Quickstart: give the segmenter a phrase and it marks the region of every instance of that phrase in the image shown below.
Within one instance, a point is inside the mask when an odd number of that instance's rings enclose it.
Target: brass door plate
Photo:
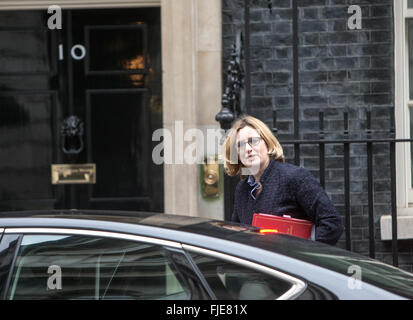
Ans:
[[[215,198],[219,197],[219,181],[220,177],[219,170],[219,164],[217,159],[213,159],[214,162],[210,161],[210,163],[206,163],[202,164],[202,193],[205,198]]]
[[[92,163],[90,164],[54,164],[51,166],[51,170],[52,184],[56,185],[61,184],[96,184],[96,164]]]

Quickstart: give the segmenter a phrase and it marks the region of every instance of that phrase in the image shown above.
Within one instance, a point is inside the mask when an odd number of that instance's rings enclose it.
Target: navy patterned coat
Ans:
[[[343,226],[341,217],[325,192],[319,183],[309,171],[301,167],[271,159],[269,164],[261,176],[260,181],[262,185],[262,190],[255,199],[254,194],[257,183],[252,176],[239,182],[236,188],[234,203],[234,210],[232,216],[232,221],[251,225],[254,213],[261,213],[272,214],[280,216],[284,215],[288,215],[293,218],[309,220],[313,222],[315,227],[315,240],[333,245],[338,241],[343,231]]]

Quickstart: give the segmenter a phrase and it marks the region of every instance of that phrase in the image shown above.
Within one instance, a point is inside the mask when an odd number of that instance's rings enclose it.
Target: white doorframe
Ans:
[[[409,115],[407,105],[408,83],[408,73],[404,71],[408,69],[408,49],[406,45],[407,40],[405,14],[406,8],[406,1],[394,0],[394,16],[395,32],[394,45],[395,67],[395,130],[397,139],[405,138],[410,136],[409,123]],[[409,197],[408,193],[411,182],[410,175],[410,160],[409,162],[410,147],[410,143],[396,143],[396,166],[397,184],[396,188],[397,192],[397,206],[401,208],[407,208],[409,204]]]
[[[410,117],[408,105],[409,101],[409,54],[406,18],[413,18],[413,9],[407,9],[407,0],[393,0],[394,12],[394,41],[395,95],[395,130],[397,140],[410,137]],[[413,190],[411,186],[411,156],[410,143],[396,143],[396,184],[397,206],[397,223],[398,221],[397,236],[398,239],[413,239],[413,208],[408,204],[413,202]],[[392,219],[389,211],[389,215],[384,215],[380,218],[381,240],[392,240]]]
[[[161,0],[122,0],[118,1],[114,0],[45,0],[7,0],[5,1],[0,1],[0,10],[21,10],[42,9],[46,9],[52,5],[58,5],[63,9],[96,8],[111,8],[134,7],[157,7],[161,6]]]

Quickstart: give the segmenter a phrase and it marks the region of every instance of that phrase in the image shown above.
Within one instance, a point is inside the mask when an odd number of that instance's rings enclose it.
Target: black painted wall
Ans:
[[[330,133],[325,135],[326,139],[342,138],[344,129],[343,112],[348,111],[350,138],[366,138],[366,111],[371,110],[372,138],[390,137],[389,131],[394,124],[391,115],[394,111],[394,70],[393,9],[392,0],[298,0],[298,90],[299,122],[294,124],[293,0],[274,0],[271,14],[267,7],[267,0],[251,0],[250,18],[251,68],[251,92],[252,98],[251,115],[258,117],[272,127],[274,122],[272,110],[276,110],[277,137],[282,141],[294,139],[294,126],[299,126],[299,139],[318,139],[319,111],[325,111],[324,128]],[[367,168],[367,145],[358,144],[350,147],[351,211],[351,250],[369,255],[368,227]],[[376,259],[392,264],[391,241],[380,241],[380,216],[391,214],[390,170],[389,145],[380,144],[373,147],[374,212]],[[326,145],[326,164],[325,189],[344,218],[344,145]],[[243,28],[244,0],[223,0],[223,77],[229,60],[237,29]],[[307,145],[300,148],[300,165],[310,170],[315,176],[319,178],[319,145]],[[398,241],[399,251],[399,266],[413,272],[413,240]],[[352,14],[347,13],[349,6],[355,4],[362,8],[362,29],[349,30],[347,23]],[[284,145],[287,161],[294,164],[294,150],[292,146]],[[345,248],[344,233],[338,245]]]

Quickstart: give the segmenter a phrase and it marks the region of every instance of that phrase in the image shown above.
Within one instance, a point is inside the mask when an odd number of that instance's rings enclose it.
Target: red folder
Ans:
[[[273,233],[289,234],[290,235],[302,238],[309,239],[311,235],[312,231],[312,222],[307,220],[298,219],[292,218],[289,216],[282,216],[284,217],[268,214],[264,214],[254,213],[253,218],[252,225],[260,228],[263,234],[267,231]]]

